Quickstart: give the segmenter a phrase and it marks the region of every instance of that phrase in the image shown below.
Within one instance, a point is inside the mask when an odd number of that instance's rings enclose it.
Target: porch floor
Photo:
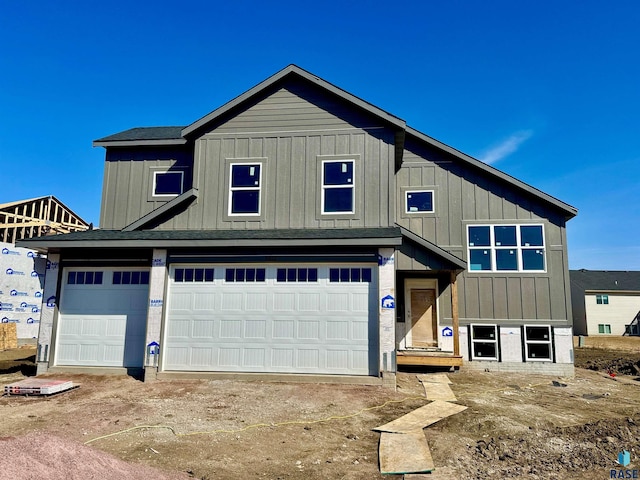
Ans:
[[[463,363],[463,359],[461,355],[455,355],[451,352],[447,352],[427,350],[419,350],[414,349],[410,350],[398,350],[396,354],[396,365],[422,366],[455,367],[460,367]]]

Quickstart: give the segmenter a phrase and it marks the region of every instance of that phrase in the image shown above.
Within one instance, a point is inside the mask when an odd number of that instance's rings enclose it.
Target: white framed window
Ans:
[[[472,360],[499,360],[498,330],[497,325],[476,325],[472,324],[470,327],[471,349],[471,354]]]
[[[597,294],[596,297],[596,304],[601,305],[608,305],[609,303],[609,299],[607,294]]]
[[[184,171],[153,171],[153,197],[175,197],[183,193]]]
[[[528,224],[526,225],[468,225],[467,229],[468,237],[468,263],[470,271],[479,272],[546,272],[544,229],[542,224]]]
[[[405,213],[434,213],[434,190],[407,190],[405,193]]]
[[[598,333],[601,334],[611,334],[611,325],[609,324],[598,324]]]
[[[228,215],[233,216],[256,216],[260,215],[261,209],[262,167],[262,163],[230,163]]]
[[[526,361],[552,361],[552,345],[551,326],[547,325],[541,326],[524,325],[524,332],[525,356]]]
[[[322,163],[322,203],[321,210],[323,214],[351,214],[355,213],[354,207],[355,197],[355,184],[354,180],[355,168],[355,160],[324,160]]]

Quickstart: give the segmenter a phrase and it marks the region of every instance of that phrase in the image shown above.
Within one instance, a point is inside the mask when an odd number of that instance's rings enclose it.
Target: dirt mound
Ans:
[[[31,433],[18,437],[0,437],[0,479],[25,480],[47,479],[52,480],[86,480],[112,478],[135,480],[166,480],[184,478],[190,478],[185,474],[166,474],[159,470],[146,466],[128,463],[113,456],[74,441],[47,434]]]
[[[613,373],[620,375],[640,375],[640,354],[593,348],[575,348],[575,367],[598,371],[603,371]]]
[[[640,415],[623,419],[608,419],[576,426],[556,428],[548,431],[537,431],[533,428],[529,435],[508,435],[478,440],[475,445],[468,445],[470,452],[469,479],[502,478],[556,478],[552,475],[562,472],[576,478],[582,477],[582,472],[604,472],[609,468],[617,468],[615,461],[620,450],[635,444],[640,433]]]

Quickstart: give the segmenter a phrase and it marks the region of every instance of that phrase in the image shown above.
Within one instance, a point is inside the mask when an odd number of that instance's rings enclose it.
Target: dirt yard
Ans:
[[[120,478],[275,479],[380,479],[377,454],[379,435],[371,429],[428,403],[414,373],[400,373],[397,392],[379,387],[251,382],[190,380],[143,383],[127,376],[54,375],[82,385],[75,390],[45,398],[13,396],[0,399],[0,478],[24,479],[35,478],[101,478],[108,472],[119,472]],[[640,384],[631,374],[640,360],[640,337],[613,350],[589,347],[576,349],[577,372],[574,379],[517,374],[456,372],[449,375],[459,402],[469,409],[424,429],[437,468],[433,478],[464,479],[507,478],[566,478],[609,479],[609,469],[616,469],[617,453],[624,449],[631,451],[631,468],[640,468]],[[33,374],[33,349],[0,351],[0,387]],[[15,473],[29,465],[32,473]]]

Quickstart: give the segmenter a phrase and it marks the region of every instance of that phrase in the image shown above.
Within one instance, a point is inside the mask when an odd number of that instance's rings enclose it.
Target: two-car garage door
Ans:
[[[375,269],[370,266],[318,265],[249,266],[229,265],[199,266],[177,265],[171,267],[164,339],[163,369],[177,371],[222,371],[369,375],[377,372],[377,322],[371,316],[377,314]]]

